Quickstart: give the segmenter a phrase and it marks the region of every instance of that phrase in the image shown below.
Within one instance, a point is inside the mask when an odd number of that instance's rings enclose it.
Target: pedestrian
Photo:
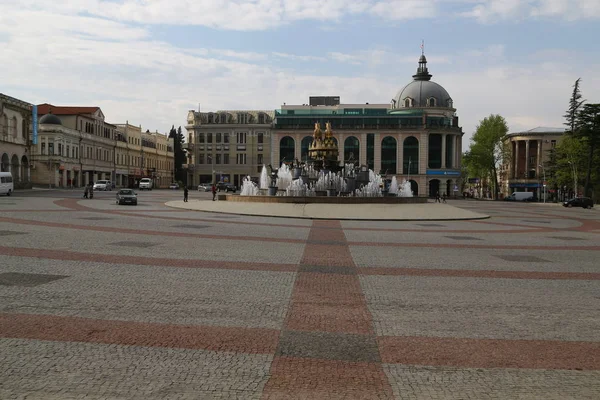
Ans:
[[[189,193],[187,185],[184,186],[184,192],[183,190],[184,196],[184,202],[188,202],[188,193]]]
[[[440,198],[439,190],[436,194],[436,198],[435,202],[437,203],[441,203]]]
[[[84,191],[83,198],[87,199],[88,198],[89,190],[89,186],[87,185],[85,185]]]
[[[447,203],[446,198],[447,200],[446,193],[443,193],[442,196],[442,201],[443,203]]]
[[[215,184],[213,184],[211,189],[213,197],[213,199],[211,200],[215,201],[217,192],[217,189]]]

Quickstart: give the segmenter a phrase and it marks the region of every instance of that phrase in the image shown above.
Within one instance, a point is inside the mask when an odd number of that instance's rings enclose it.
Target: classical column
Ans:
[[[359,164],[362,165],[367,165],[367,135],[366,133],[362,133],[358,135],[355,136],[360,137],[359,152],[360,153],[359,158]]]
[[[301,158],[301,147],[302,137],[300,133],[296,133],[294,136],[295,144],[295,148],[294,146],[295,151],[294,154],[294,158],[300,160]],[[292,160],[290,161],[294,161],[296,160]]]
[[[344,166],[344,136],[343,134],[339,134],[337,135],[338,145],[338,149],[339,153],[338,160],[340,161],[340,165]]]
[[[542,140],[537,140],[537,148],[536,167],[536,178],[539,178],[540,176],[540,166],[542,163],[542,156],[541,158],[542,152]]]
[[[514,141],[515,146],[514,157],[514,165],[513,178],[515,179],[519,179],[518,169],[519,153],[519,141],[517,140]]]
[[[380,172],[382,167],[381,166],[381,148],[382,150],[381,141],[382,139],[380,134],[375,132],[374,137],[374,171],[376,174]]]
[[[442,134],[442,138],[441,155],[441,168],[446,168],[446,138],[447,134]]]
[[[397,134],[397,162],[396,175],[400,175],[404,173],[403,168],[403,147],[404,143],[403,142],[404,138],[401,134]]]
[[[526,140],[525,159],[525,178],[527,179],[529,176],[529,168],[530,170],[529,161],[529,156],[530,144],[530,140]]]

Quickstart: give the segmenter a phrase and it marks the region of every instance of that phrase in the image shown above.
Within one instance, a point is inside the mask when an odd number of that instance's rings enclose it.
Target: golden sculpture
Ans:
[[[331,127],[331,123],[327,121],[326,125],[325,138],[323,139],[320,123],[316,122],[312,142],[309,146],[309,157],[315,160],[321,160],[324,164],[326,160],[337,160],[338,154],[338,148],[337,143],[333,137],[333,133]]]
[[[317,121],[315,124],[314,134],[313,132],[313,138],[316,140],[321,140],[322,136],[322,134],[319,121],[318,123]]]
[[[326,129],[325,138],[331,138],[333,135],[333,133],[331,129],[331,124],[332,123],[328,122],[326,124]]]

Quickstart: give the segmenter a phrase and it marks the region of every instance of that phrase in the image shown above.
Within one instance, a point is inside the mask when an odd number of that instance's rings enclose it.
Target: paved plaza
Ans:
[[[139,193],[139,206],[117,206],[112,192],[96,192],[93,200],[84,200],[77,190],[34,190],[0,198],[0,399],[501,399],[600,399],[600,210],[566,209],[559,205],[463,200],[424,204],[426,214],[436,215],[442,207],[450,213],[488,215],[489,219],[391,221],[299,219],[214,213],[165,206],[182,199],[181,191],[158,190]],[[210,199],[212,194],[193,192],[189,204]]]

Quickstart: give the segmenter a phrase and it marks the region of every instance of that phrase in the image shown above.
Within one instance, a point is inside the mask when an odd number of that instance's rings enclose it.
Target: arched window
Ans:
[[[397,143],[396,139],[390,136],[386,136],[382,141],[381,146],[381,168],[384,175],[391,174],[396,174],[397,164]]]
[[[427,106],[430,107],[435,107],[436,105],[436,99],[433,97],[432,97],[427,100]]]
[[[226,123],[227,121],[227,115],[224,113],[223,112],[220,116],[220,122],[222,123]]]
[[[285,136],[280,141],[280,158],[279,163],[284,161],[289,162],[293,161],[295,157],[295,143],[293,138],[289,136]]]
[[[308,153],[309,147],[312,142],[312,136],[306,136],[302,139],[301,144],[301,161],[307,161],[309,157]]]
[[[7,134],[7,118],[4,114],[0,114],[0,134],[5,135],[3,134]]]
[[[355,162],[353,163],[359,162],[360,152],[360,144],[359,139],[353,136],[349,136],[351,137],[346,138],[344,142],[344,162],[346,163]]]
[[[265,115],[263,113],[259,113],[258,118],[258,123],[260,124],[264,124],[265,122]]]
[[[403,145],[403,174],[408,175],[415,175],[419,173],[419,142],[414,136],[410,136],[404,140]]]
[[[429,197],[434,197],[439,193],[441,197],[442,193],[440,193],[440,180],[436,179],[433,179],[429,181]]]
[[[429,141],[428,164],[429,168],[442,168],[442,134],[429,134]]]
[[[13,117],[10,121],[10,128],[9,135],[11,135],[16,138],[17,136],[18,129],[17,128],[17,118],[13,116]],[[17,162],[18,164],[18,160],[17,158]]]
[[[449,108],[453,108],[453,103],[452,99],[448,99],[447,101],[447,105]]]
[[[214,114],[210,113],[208,115],[208,123],[211,124],[213,123],[213,115]]]
[[[412,107],[412,99],[410,98],[405,98],[404,101],[404,107]]]

